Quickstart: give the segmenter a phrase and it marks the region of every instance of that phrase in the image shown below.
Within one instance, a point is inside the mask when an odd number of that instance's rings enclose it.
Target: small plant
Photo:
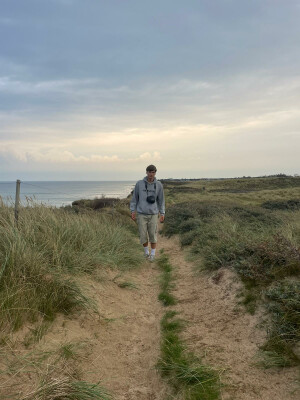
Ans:
[[[49,321],[42,321],[41,324],[34,328],[31,328],[29,332],[25,337],[23,343],[25,347],[27,347],[34,343],[39,342],[42,338],[47,332],[50,326],[50,325]]]
[[[169,332],[175,332],[180,333],[183,329],[185,324],[184,321],[179,318],[175,318],[178,314],[178,312],[171,310],[173,311],[167,311],[163,317],[161,321],[161,328],[164,333]]]
[[[59,356],[66,360],[75,359],[79,357],[79,351],[82,346],[81,342],[80,344],[76,343],[68,342],[69,343],[62,344],[58,350]]]
[[[253,290],[249,290],[244,293],[244,297],[241,302],[245,307],[249,314],[254,315],[256,310],[257,304],[258,298],[259,300],[259,295]]]
[[[161,292],[158,297],[158,298],[162,303],[165,306],[175,305],[176,303],[176,301],[173,295],[169,293],[165,292]]]

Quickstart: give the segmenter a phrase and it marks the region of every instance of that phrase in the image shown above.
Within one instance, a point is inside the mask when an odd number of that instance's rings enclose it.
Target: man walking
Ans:
[[[156,245],[157,241],[157,233],[158,213],[160,213],[160,222],[164,222],[165,208],[165,204],[163,188],[161,182],[157,181],[155,176],[157,170],[154,165],[149,165],[146,169],[147,176],[142,180],[140,180],[136,183],[131,202],[130,203],[131,217],[133,220],[137,220],[139,229],[140,241],[144,248],[145,258],[153,262],[155,258]],[[151,252],[149,255],[148,240],[151,242]]]

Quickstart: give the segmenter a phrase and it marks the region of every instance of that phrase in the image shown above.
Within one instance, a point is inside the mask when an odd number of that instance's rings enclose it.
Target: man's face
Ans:
[[[147,180],[150,182],[152,182],[154,179],[156,172],[157,171],[146,171],[147,175]]]

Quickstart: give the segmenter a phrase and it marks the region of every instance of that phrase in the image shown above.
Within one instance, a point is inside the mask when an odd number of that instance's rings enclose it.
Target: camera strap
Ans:
[[[148,196],[148,190],[147,183],[148,182],[144,181],[145,182],[145,186],[147,193],[147,198]],[[154,184],[155,198],[156,196],[156,181]]]

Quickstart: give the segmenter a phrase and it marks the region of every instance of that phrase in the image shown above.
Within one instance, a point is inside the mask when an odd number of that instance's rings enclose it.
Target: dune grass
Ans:
[[[58,350],[38,351],[39,341],[47,333],[58,312],[69,316],[83,309],[96,311],[94,303],[88,298],[82,285],[82,276],[86,274],[98,276],[98,271],[110,268],[115,268],[122,271],[137,267],[143,262],[136,239],[136,228],[127,214],[119,205],[112,213],[105,209],[100,212],[86,209],[55,209],[30,203],[20,208],[18,225],[15,221],[13,208],[2,203],[0,209],[0,370],[1,377],[0,397],[18,400],[59,400],[63,399],[82,400],[107,400],[112,398],[98,383],[89,383],[81,379],[80,359],[83,353],[78,344],[69,342],[60,345]],[[28,385],[31,380],[31,391],[20,395],[23,384]],[[24,332],[14,334],[26,324]],[[33,389],[33,381],[36,385]]]
[[[24,396],[20,397],[19,400],[87,400],[112,400],[112,396],[98,384],[93,384],[83,381],[75,381],[68,378],[50,378],[42,381],[38,388],[35,389],[29,393]]]
[[[71,341],[61,342],[52,341],[45,351],[43,346],[36,346],[29,351],[19,351],[19,344],[15,341],[9,341],[6,346],[2,344],[0,348],[0,399],[25,400],[60,400],[64,399],[81,400],[105,400],[112,399],[111,395],[103,388],[101,384],[88,382],[82,378],[82,361],[88,358],[92,350],[88,341],[78,342]],[[92,369],[89,374],[92,375]]]
[[[68,314],[79,308],[92,306],[90,302],[76,281],[77,276],[84,273],[91,274],[98,269],[102,269],[106,267],[123,269],[129,269],[138,266],[142,261],[135,238],[128,229],[129,219],[120,214],[121,217],[108,215],[91,211],[78,214],[60,209],[53,209],[43,206],[32,205],[20,209],[18,226],[15,225],[13,208],[1,204],[0,211],[0,327],[5,330],[16,330],[21,327],[24,321],[34,322],[41,319],[53,320],[57,312]]]
[[[166,189],[166,199],[167,205],[170,205],[186,201],[198,201],[237,202],[242,205],[259,205],[263,202],[270,201],[287,201],[291,199],[295,200],[299,200],[300,177],[282,176],[251,178],[225,179],[203,179],[181,182],[176,182],[168,181],[163,182]]]
[[[165,306],[175,305],[176,304],[176,300],[171,291],[173,289],[174,285],[173,283],[174,279],[172,275],[172,267],[168,260],[168,257],[163,252],[158,259],[157,261],[158,265],[162,271],[160,281],[160,287],[161,291],[158,296],[158,298],[162,303]]]
[[[169,205],[163,232],[168,236],[179,234],[181,245],[188,246],[190,257],[200,269],[215,271],[222,267],[233,268],[239,275],[245,286],[243,303],[249,312],[254,313],[258,304],[262,304],[270,314],[271,324],[268,328],[268,342],[261,348],[265,352],[266,366],[272,366],[271,358],[274,357],[274,365],[293,365],[300,362],[295,350],[300,336],[299,306],[300,254],[300,214],[298,207],[300,201],[300,177],[279,177],[224,180],[206,182],[206,190],[200,190],[204,181],[184,182],[176,195],[177,186],[169,185],[172,190],[166,189],[167,195],[173,204]],[[187,185],[188,191],[183,190]],[[193,192],[191,188],[199,190]]]

